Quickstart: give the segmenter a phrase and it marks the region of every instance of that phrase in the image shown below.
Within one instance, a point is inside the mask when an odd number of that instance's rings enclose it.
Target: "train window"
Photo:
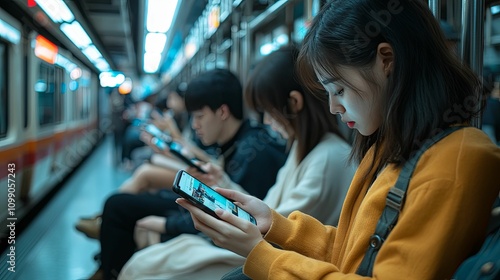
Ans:
[[[88,119],[90,112],[91,95],[90,90],[90,75],[88,72],[84,71],[81,78],[79,80],[79,86],[77,90],[74,95],[76,98],[76,110],[74,110],[74,119]]]
[[[84,100],[85,94],[84,92],[85,88],[84,86],[80,86],[75,93],[76,101],[76,110],[74,110],[74,119],[83,119],[84,115]]]
[[[64,92],[62,69],[43,62],[40,65],[38,77],[35,86],[35,90],[38,95],[38,110],[39,124],[42,126],[60,122],[62,117],[62,95]]]
[[[8,122],[8,116],[9,110],[8,101],[7,80],[8,82],[7,75],[7,66],[8,62],[7,55],[7,45],[0,43],[0,138],[6,137]]]
[[[57,93],[55,97],[56,104],[55,105],[56,122],[59,123],[63,120],[63,97],[65,96],[66,90],[66,84],[64,78],[65,71],[63,68],[57,67],[55,68],[56,76],[56,85],[58,85],[58,88],[56,88],[56,93]]]
[[[31,113],[28,107],[29,94],[28,91],[28,83],[24,83],[23,92],[23,104],[24,122],[24,126],[22,127],[27,128],[28,126],[28,122]],[[23,65],[24,69],[28,69],[28,61],[26,56],[25,55]]]
[[[487,27],[490,31],[485,35],[490,37],[486,39],[493,45],[500,45],[500,1],[498,4],[491,6],[489,13],[487,15]]]
[[[38,95],[38,102],[39,110],[38,115],[39,123],[41,126],[53,123],[55,122],[54,109],[55,105],[54,94],[55,81],[54,80],[54,68],[47,65],[48,64],[41,63],[40,65],[38,78],[35,86],[35,90]]]

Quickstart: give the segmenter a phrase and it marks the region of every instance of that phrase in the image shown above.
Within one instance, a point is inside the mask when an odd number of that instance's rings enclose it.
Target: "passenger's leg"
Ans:
[[[154,190],[171,188],[177,171],[162,167],[150,164],[142,164],[134,173],[131,177],[120,186],[119,192],[124,193],[137,194],[144,191],[150,190]],[[101,214],[97,214],[92,217],[81,218],[74,227],[78,230],[83,233],[89,238],[98,239],[102,221]]]
[[[130,193],[134,194],[145,191],[155,189],[166,188],[170,189],[173,183],[177,170],[173,170],[147,163],[143,163],[133,174],[132,177],[125,181],[119,188],[119,192],[124,193]]]
[[[134,241],[134,230],[136,221],[144,217],[151,215],[165,216],[170,211],[178,211],[179,207],[174,201],[178,196],[174,193],[165,195],[165,191],[160,194],[150,194],[146,193],[137,195],[129,194],[116,194],[112,196],[106,201],[102,217],[102,223],[100,235],[101,249],[101,266],[104,273],[105,279],[115,279],[123,266],[136,250],[136,245]]]
[[[133,166],[132,161],[132,151],[137,148],[145,146],[145,145],[140,138],[140,132],[141,132],[139,128],[135,126],[129,126],[125,133],[122,151],[122,158],[126,167],[125,165],[125,169],[130,170],[132,170]]]
[[[158,217],[156,216],[149,216],[147,217],[142,219],[138,221],[136,227],[135,226],[134,239],[138,250],[140,250],[144,248],[161,242],[161,233],[156,231],[150,230],[143,227],[138,226],[138,225],[142,220],[147,218],[150,217]]]

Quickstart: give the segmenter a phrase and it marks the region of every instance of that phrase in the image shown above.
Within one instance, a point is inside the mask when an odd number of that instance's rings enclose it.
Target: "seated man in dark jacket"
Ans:
[[[204,145],[217,144],[219,157],[225,178],[223,187],[229,187],[239,189],[262,199],[266,194],[268,189],[274,184],[277,173],[286,160],[285,146],[276,139],[270,135],[267,127],[259,125],[252,125],[249,120],[244,120],[243,115],[242,87],[237,77],[228,70],[216,69],[204,73],[191,81],[188,86],[185,95],[186,108],[192,113],[192,126]],[[94,277],[101,277],[105,279],[115,279],[123,266],[137,249],[134,237],[134,229],[138,220],[151,215],[166,217],[162,239],[164,241],[183,233],[197,233],[190,218],[174,201],[179,196],[169,190],[163,190],[153,194],[149,193],[133,194],[121,193],[113,195],[107,199],[102,216],[102,222],[100,234],[101,250],[100,258],[101,262],[101,267]],[[166,182],[166,188],[170,189],[172,182]]]

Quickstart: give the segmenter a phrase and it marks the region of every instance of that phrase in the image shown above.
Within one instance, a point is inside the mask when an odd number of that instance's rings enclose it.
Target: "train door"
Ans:
[[[2,232],[6,229],[7,219],[17,219],[18,215],[17,210],[22,205],[21,196],[22,190],[23,152],[23,108],[22,110],[23,95],[22,91],[23,87],[22,48],[22,31],[20,23],[4,11],[0,9],[0,168],[0,193],[2,209],[0,209],[0,217]]]
[[[78,87],[74,93],[75,101],[75,112],[74,116],[77,121],[78,125],[82,130],[73,135],[76,136],[72,144],[75,147],[73,157],[80,158],[87,154],[96,143],[99,137],[98,124],[97,126],[98,116],[97,104],[98,100],[98,93],[92,79],[92,74],[86,69],[82,68],[81,75],[77,81]]]
[[[71,89],[70,74],[71,70],[76,68],[76,64],[72,62],[72,55],[68,52],[64,50],[58,50],[54,64],[54,70],[56,74],[54,83],[56,88],[56,97],[61,103],[61,107],[56,103],[55,108],[60,107],[60,121],[54,124],[53,141],[53,147],[52,154],[48,157],[49,161],[48,177],[52,178],[48,181],[51,187],[58,182],[62,177],[68,173],[72,166],[66,158],[66,154],[68,153],[68,147],[70,147],[73,140],[71,132],[75,123],[71,120],[71,115],[73,111],[72,105],[74,101]]]
[[[30,136],[27,154],[30,160],[31,166],[27,171],[31,172],[30,178],[34,178],[31,183],[29,192],[29,196],[32,203],[35,203],[49,191],[49,185],[53,185],[51,182],[58,179],[51,175],[52,165],[56,151],[62,147],[64,128],[63,122],[64,110],[63,106],[66,89],[64,77],[64,68],[55,64],[58,52],[58,47],[47,39],[37,33],[33,33],[29,36],[31,44],[31,50],[28,54],[27,65],[29,70],[28,81],[28,94],[30,103],[31,119],[29,128],[30,132]]]

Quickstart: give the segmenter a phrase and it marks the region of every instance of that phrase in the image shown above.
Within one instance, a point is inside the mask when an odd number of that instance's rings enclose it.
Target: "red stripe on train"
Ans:
[[[36,140],[32,140],[0,151],[0,180],[12,173],[8,169],[8,164],[15,163],[15,173],[19,173],[22,169],[34,166],[37,162],[42,160],[51,153],[55,153],[67,147],[71,143],[73,139],[83,136],[87,130],[96,127],[93,125],[86,127],[57,133],[48,137]]]

